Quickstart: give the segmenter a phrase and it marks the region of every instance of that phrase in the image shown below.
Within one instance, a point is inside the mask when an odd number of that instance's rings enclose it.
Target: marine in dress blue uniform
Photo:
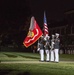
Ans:
[[[40,53],[40,61],[44,61],[44,37],[42,35],[39,41],[38,50]]]
[[[59,34],[57,32],[55,35],[55,43],[54,48],[55,58],[55,62],[59,62],[59,42],[60,44]]]
[[[45,41],[45,45],[44,45],[46,56],[46,61],[49,62],[50,58],[49,60],[49,56],[50,44],[50,36],[46,35],[44,39]]]
[[[52,34],[51,44],[50,55],[50,61],[54,61],[54,47],[55,41],[54,43],[55,38],[54,40],[55,35]]]

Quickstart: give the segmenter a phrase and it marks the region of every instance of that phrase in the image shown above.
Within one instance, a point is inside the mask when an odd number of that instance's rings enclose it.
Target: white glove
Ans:
[[[41,49],[39,48],[36,50],[39,51]]]
[[[50,47],[51,49],[51,46]]]
[[[46,37],[44,39],[46,42]]]

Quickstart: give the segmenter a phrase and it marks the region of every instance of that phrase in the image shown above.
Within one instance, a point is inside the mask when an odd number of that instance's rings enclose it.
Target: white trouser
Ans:
[[[54,61],[54,50],[50,50],[50,61]]]
[[[40,60],[43,61],[44,61],[44,50],[42,48],[40,51]]]
[[[46,56],[46,61],[49,61],[49,50],[45,50]]]
[[[54,49],[55,57],[55,62],[59,62],[59,49]]]

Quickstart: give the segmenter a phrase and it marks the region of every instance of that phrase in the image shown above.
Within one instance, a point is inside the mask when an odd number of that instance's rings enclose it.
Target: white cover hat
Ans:
[[[59,34],[57,32],[55,35],[59,36]]]
[[[52,37],[56,36],[52,34]]]

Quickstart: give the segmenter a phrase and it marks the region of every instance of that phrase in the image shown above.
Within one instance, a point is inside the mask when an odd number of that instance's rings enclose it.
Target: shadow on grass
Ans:
[[[17,75],[31,75],[30,72],[26,71],[27,72],[20,73]]]
[[[19,54],[18,56],[20,56],[24,58],[28,58],[35,59],[39,59],[39,57],[29,56]],[[17,56],[17,55],[6,53],[3,54],[7,56],[7,57],[11,57],[16,58]]]
[[[8,57],[13,57],[13,58],[17,57],[17,56],[13,54],[9,54],[5,53],[3,54],[6,55]]]
[[[13,70],[0,70],[0,75],[7,75]]]
[[[13,72],[12,73],[15,71],[9,70],[0,70],[0,75],[13,75],[9,72]],[[30,75],[30,72],[26,71],[27,72],[19,72],[15,75]]]
[[[35,59],[39,59],[39,57],[28,56],[22,55],[18,55],[24,58],[28,58]]]

